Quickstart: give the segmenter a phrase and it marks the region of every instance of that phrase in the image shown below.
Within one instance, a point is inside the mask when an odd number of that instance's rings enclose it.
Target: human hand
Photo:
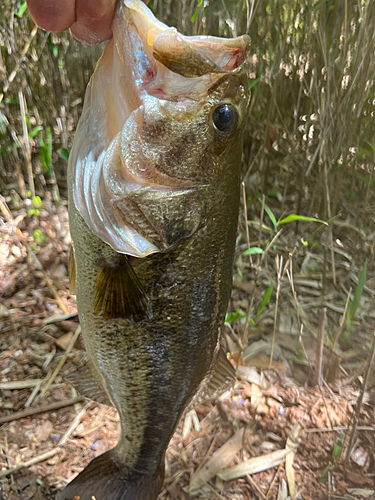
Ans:
[[[73,35],[76,39],[89,45],[94,45],[112,37],[111,25],[115,10],[116,0],[27,0],[28,8],[31,15],[38,26],[47,31],[56,32],[60,32],[70,28]]]

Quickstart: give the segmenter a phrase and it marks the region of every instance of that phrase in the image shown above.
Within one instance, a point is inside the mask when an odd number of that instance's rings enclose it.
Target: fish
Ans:
[[[82,334],[89,361],[68,377],[82,394],[101,403],[114,405],[119,415],[121,435],[115,448],[97,457],[58,494],[57,500],[155,500],[163,485],[166,449],[183,413],[203,393],[208,393],[233,381],[234,371],[221,346],[221,334],[231,288],[240,194],[240,175],[243,133],[249,99],[248,68],[249,37],[245,35],[231,39],[208,36],[186,36],[160,22],[141,0],[122,0],[118,3],[112,27],[114,36],[108,43],[88,85],[81,117],[76,131],[68,166],[69,201],[68,206],[73,249],[69,263],[72,291],[76,296]]]

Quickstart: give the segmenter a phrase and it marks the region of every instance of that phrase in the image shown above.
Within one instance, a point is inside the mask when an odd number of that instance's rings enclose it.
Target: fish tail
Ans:
[[[156,472],[152,474],[145,474],[127,469],[120,465],[114,458],[113,449],[96,458],[58,495],[56,500],[148,500],[156,500],[157,497],[162,487],[164,478],[164,459],[161,464]]]

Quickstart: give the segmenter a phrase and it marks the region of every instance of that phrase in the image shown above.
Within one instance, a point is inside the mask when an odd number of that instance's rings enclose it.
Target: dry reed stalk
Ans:
[[[373,334],[371,351],[370,352],[366,369],[365,370],[364,378],[358,399],[355,413],[354,418],[354,422],[351,433],[347,450],[345,461],[346,467],[349,463],[357,430],[358,423],[363,402],[364,395],[366,390],[371,369],[374,363],[375,359],[375,334]]]
[[[43,389],[40,395],[40,398],[43,398],[56,378],[67,359],[75,344],[81,331],[81,330],[80,326],[78,326],[74,335],[69,345],[66,350],[65,354],[60,361],[58,365],[49,379],[47,383]]]
[[[323,374],[322,375],[323,363],[324,337],[325,330],[326,316],[326,308],[324,308],[319,311],[319,318],[318,331],[316,351],[316,357],[314,377],[314,381],[315,385],[321,386],[322,382]]]

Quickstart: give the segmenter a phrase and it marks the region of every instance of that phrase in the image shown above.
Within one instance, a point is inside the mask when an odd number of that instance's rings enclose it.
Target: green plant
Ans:
[[[261,313],[264,308],[268,303],[271,297],[273,290],[273,281],[264,293],[260,306],[259,306],[255,316],[256,321],[258,319]]]
[[[45,237],[40,229],[35,229],[33,232],[33,237],[34,241],[37,245],[41,245],[44,242],[45,238]]]
[[[225,319],[225,324],[226,326],[230,326],[235,322],[247,316],[243,313],[241,311],[237,310],[237,311],[229,313],[226,314]]]
[[[53,175],[52,154],[52,138],[51,129],[47,126],[46,133],[46,139],[44,139],[44,134],[40,133],[39,137],[40,155],[40,160],[43,167],[47,175],[47,179],[52,179]]]
[[[28,210],[28,215],[29,217],[34,216],[39,217],[40,215],[39,207],[42,205],[42,201],[40,197],[38,196],[34,196],[31,200],[33,206],[34,207]]]
[[[24,2],[22,2],[17,11],[15,14],[17,17],[22,18],[27,8],[27,4],[25,0]]]
[[[68,164],[69,158],[69,153],[68,149],[64,148],[60,148],[57,152],[58,156],[62,159]]]
[[[342,452],[343,443],[343,441],[342,437],[338,437],[338,438],[335,444],[334,445],[332,452],[332,458],[334,464],[340,457]]]
[[[277,231],[282,225],[299,221],[310,222],[314,222],[322,224],[328,226],[328,223],[322,220],[312,217],[308,217],[300,215],[291,214],[284,218],[280,218],[277,222],[273,213],[269,207],[265,203],[264,208],[272,223],[275,231]]]
[[[347,321],[350,323],[354,318],[360,304],[360,300],[362,296],[366,280],[367,268],[367,259],[361,269],[358,278],[356,289],[354,293],[353,299],[350,303],[347,313]]]

